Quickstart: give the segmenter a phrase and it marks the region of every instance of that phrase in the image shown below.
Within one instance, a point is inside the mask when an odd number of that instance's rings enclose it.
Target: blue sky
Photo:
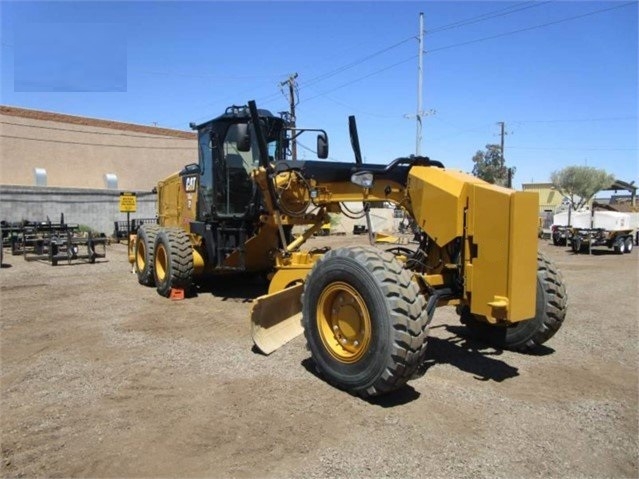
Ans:
[[[298,125],[328,130],[332,160],[352,161],[347,124],[347,115],[356,114],[363,156],[368,163],[384,163],[415,152],[419,13],[425,13],[423,110],[430,113],[423,120],[422,153],[451,167],[471,171],[473,154],[488,143],[499,143],[499,120],[506,123],[505,157],[508,165],[517,168],[513,184],[547,181],[551,172],[573,164],[603,168],[624,181],[638,180],[637,112],[638,2],[576,2],[539,0],[514,2],[79,2],[0,2],[2,55],[1,104],[187,130],[189,121],[201,122],[220,114],[226,106],[256,99],[259,106],[278,113],[289,106],[278,85],[293,73],[298,73],[299,103],[297,107]]]

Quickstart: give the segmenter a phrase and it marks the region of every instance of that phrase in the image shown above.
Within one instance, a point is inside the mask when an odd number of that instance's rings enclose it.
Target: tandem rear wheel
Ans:
[[[492,325],[470,313],[467,307],[461,310],[460,319],[473,334],[483,341],[498,348],[522,352],[533,352],[552,337],[562,326],[567,310],[567,296],[565,287],[560,271],[542,254],[538,253],[537,283],[536,290],[536,312],[533,318],[507,326]]]
[[[155,286],[153,271],[154,255],[155,241],[161,226],[152,224],[145,224],[140,227],[137,232],[137,239],[135,243],[135,250],[134,254],[135,262],[135,271],[137,275],[139,283],[146,286]]]
[[[192,284],[194,267],[192,246],[188,236],[181,228],[160,228],[155,239],[154,250],[153,275],[156,288],[159,294],[166,297],[170,297],[172,289],[188,290]]]

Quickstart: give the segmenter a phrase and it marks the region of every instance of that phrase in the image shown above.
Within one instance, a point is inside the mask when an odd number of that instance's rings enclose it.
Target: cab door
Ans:
[[[253,199],[254,193],[254,185],[250,175],[255,166],[252,151],[241,151],[238,147],[238,131],[231,125],[226,131],[223,141],[213,151],[215,186],[214,206],[217,214],[224,217],[234,217],[243,216],[246,212]]]

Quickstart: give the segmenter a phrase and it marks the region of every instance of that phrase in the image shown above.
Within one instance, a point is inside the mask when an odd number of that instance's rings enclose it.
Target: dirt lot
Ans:
[[[523,355],[491,349],[467,336],[450,307],[436,313],[423,374],[393,396],[366,402],[333,388],[316,376],[302,337],[268,357],[252,351],[248,320],[252,297],[265,291],[262,282],[227,281],[202,290],[196,298],[175,302],[159,297],[154,289],[141,287],[130,272],[124,244],[109,246],[106,259],[94,264],[49,266],[6,255],[1,280],[1,403],[2,477],[66,476],[99,477],[290,477],[294,478],[355,477],[638,477],[638,255],[576,255],[541,241],[540,248],[553,258],[564,274],[569,296],[569,312],[564,326],[538,355]]]

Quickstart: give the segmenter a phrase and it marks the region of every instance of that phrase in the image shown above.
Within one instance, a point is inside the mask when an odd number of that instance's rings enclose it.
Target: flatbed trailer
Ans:
[[[616,230],[608,230],[601,228],[572,228],[570,237],[571,247],[574,253],[590,252],[592,247],[603,246],[613,249],[615,253],[619,254],[630,253],[633,249],[634,241],[633,237],[634,233],[634,229]]]

